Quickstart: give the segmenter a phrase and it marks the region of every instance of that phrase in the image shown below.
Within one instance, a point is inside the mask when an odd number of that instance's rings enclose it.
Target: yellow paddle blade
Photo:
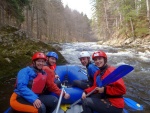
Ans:
[[[70,104],[63,104],[59,107],[64,111],[67,111],[68,108],[66,107],[70,107]]]

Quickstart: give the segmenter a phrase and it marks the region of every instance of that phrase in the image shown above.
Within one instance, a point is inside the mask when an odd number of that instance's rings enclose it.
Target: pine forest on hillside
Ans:
[[[64,7],[61,0],[0,0],[0,27],[9,25],[10,26],[14,26],[20,30],[25,32],[28,37],[33,38],[44,41],[49,43],[56,42],[63,42],[86,41],[95,41],[95,39],[103,40],[104,41],[110,39],[115,33],[118,38],[121,34],[124,37],[142,38],[150,34],[150,0],[90,0],[91,2],[93,12],[93,16],[90,20],[86,15],[75,10],[72,10],[67,6]]]
[[[63,3],[59,0],[1,0],[0,3],[0,26],[7,25],[9,25],[17,27],[22,30],[25,31],[28,37],[36,38],[45,42],[64,42],[83,41],[90,40],[91,36],[92,36],[92,32],[90,28],[90,22],[86,15],[83,15],[83,14],[76,11],[77,10],[71,10],[67,5],[64,9]]]
[[[108,38],[112,38],[111,36],[115,33],[117,33],[117,37],[118,36],[123,34],[123,36],[128,38],[130,37],[137,38],[141,38],[146,36],[150,34],[150,0],[91,0],[94,8],[93,24],[92,22],[93,27],[96,31],[99,38],[103,38],[103,40],[108,40]]]

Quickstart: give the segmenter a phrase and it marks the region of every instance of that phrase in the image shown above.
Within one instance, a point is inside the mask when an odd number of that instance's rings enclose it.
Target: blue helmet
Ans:
[[[53,52],[48,52],[46,56],[48,57],[52,57],[56,58],[57,61],[58,59],[58,54],[57,53],[52,51]]]

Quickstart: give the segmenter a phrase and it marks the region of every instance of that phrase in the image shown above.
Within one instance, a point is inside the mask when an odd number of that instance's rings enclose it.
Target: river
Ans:
[[[127,48],[115,47],[115,48],[110,46],[98,45],[94,42],[88,42],[86,43],[67,43],[59,45],[62,48],[61,53],[66,59],[69,63],[70,64],[80,65],[81,66],[80,62],[78,58],[78,54],[82,51],[87,51],[92,55],[93,52],[98,50],[102,50],[105,51],[108,57],[108,64],[112,65],[116,67],[122,64],[128,64],[134,67],[134,71],[129,74],[123,78],[127,87],[127,92],[125,96],[130,98],[141,104],[144,108],[144,111],[136,111],[131,109],[127,109],[131,112],[136,113],[150,113],[150,51],[142,52],[135,50],[137,49]]]
[[[128,109],[130,113],[150,113],[150,51],[142,52],[135,50],[137,49],[127,48],[116,48],[108,46],[100,45],[95,44],[97,43],[92,42],[88,42],[86,43],[67,43],[59,44],[59,46],[63,49],[59,52],[65,57],[69,64],[78,65],[82,66],[81,65],[80,62],[78,58],[78,54],[82,51],[87,51],[92,55],[93,52],[98,50],[102,50],[105,51],[108,57],[108,64],[112,65],[116,67],[122,64],[128,64],[134,67],[134,71],[129,74],[123,78],[127,87],[127,92],[125,96],[126,97],[128,97],[144,106],[144,110],[142,111],[137,111],[127,108]],[[7,81],[3,81],[1,88],[0,95],[0,113],[4,113],[3,112],[9,105],[10,92],[12,92],[13,91],[15,78],[12,78]]]

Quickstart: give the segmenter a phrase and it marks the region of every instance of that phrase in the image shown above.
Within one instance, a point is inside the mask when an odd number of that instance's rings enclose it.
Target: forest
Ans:
[[[106,40],[118,37],[119,38],[125,37],[128,38],[133,38],[134,41],[137,38],[142,38],[148,36],[150,33],[150,0],[90,0],[92,6],[93,16],[89,19],[86,15],[75,10],[70,9],[68,6],[64,6],[61,0],[0,0],[0,27],[7,26],[12,26],[19,29],[20,32],[25,32],[27,37],[34,39],[40,40],[47,43],[71,42],[95,41],[100,40],[104,41]]]

